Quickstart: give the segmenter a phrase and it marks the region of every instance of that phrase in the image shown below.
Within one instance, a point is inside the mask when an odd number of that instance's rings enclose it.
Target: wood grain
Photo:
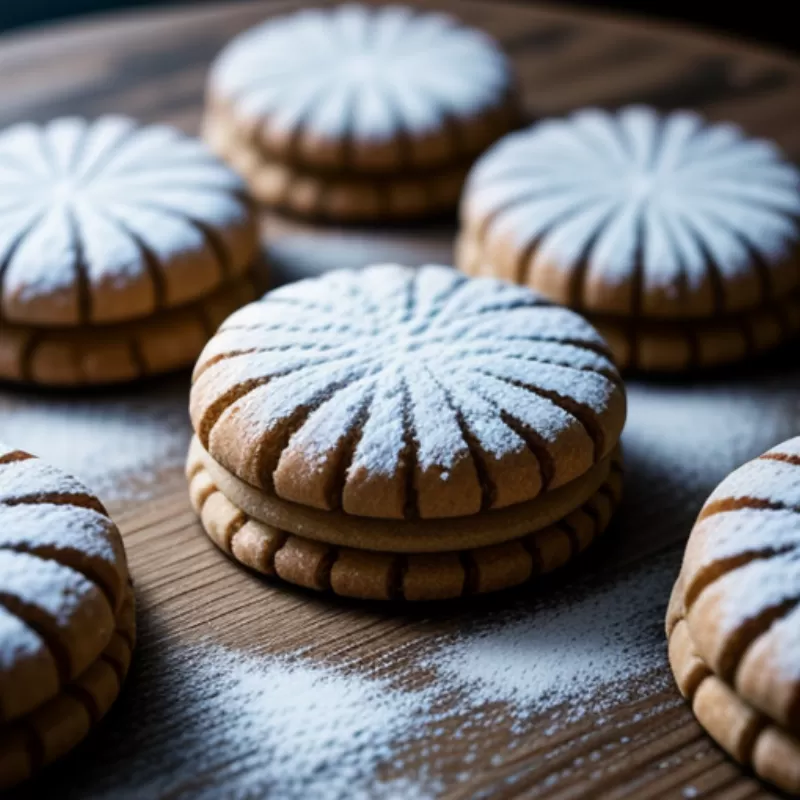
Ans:
[[[213,729],[214,720],[197,719],[182,693],[193,683],[180,649],[210,642],[250,654],[303,652],[304,659],[389,677],[400,686],[447,685],[417,658],[434,655],[455,636],[512,618],[531,620],[530,658],[536,660],[536,616],[559,610],[567,628],[598,595],[620,585],[646,581],[648,601],[637,612],[637,652],[655,654],[653,664],[620,692],[610,709],[571,714],[587,704],[579,689],[554,725],[550,714],[530,711],[521,722],[503,702],[492,710],[492,724],[476,726],[470,736],[448,735],[486,708],[453,699],[437,723],[446,735],[429,731],[406,748],[402,764],[383,764],[373,782],[411,778],[439,797],[644,798],[700,797],[749,798],[775,796],[725,757],[702,732],[671,683],[662,624],[670,587],[695,513],[716,483],[732,468],[800,430],[800,368],[795,347],[752,365],[690,382],[631,382],[626,447],[627,473],[624,506],[606,538],[577,565],[536,588],[436,607],[378,606],[322,597],[262,581],[225,559],[201,533],[190,508],[180,458],[189,441],[186,375],[90,395],[59,395],[0,388],[0,437],[91,478],[102,474],[105,497],[125,536],[138,597],[141,636],[128,684],[101,731],[70,757],[17,794],[22,797],[141,797],[141,760],[158,746],[159,761],[175,778],[158,797],[231,796],[239,786],[212,743],[187,772],[174,733],[188,728]],[[795,158],[800,157],[800,65],[787,57],[692,31],[603,16],[486,0],[439,0],[418,6],[444,8],[496,35],[518,66],[530,117],[589,104],[651,103],[663,108],[694,106],[716,119],[734,119],[756,134],[774,137]],[[223,4],[101,18],[0,38],[0,125],[67,114],[129,113],[146,121],[168,121],[194,133],[200,120],[204,79],[210,61],[230,36],[268,15],[299,4],[263,1]],[[266,214],[263,235],[276,282],[377,260],[450,261],[454,223],[450,219],[411,229],[321,229]],[[132,454],[132,469],[119,467],[119,452],[132,446],[151,421],[163,437],[151,460]],[[106,474],[86,462],[85,453],[110,454]],[[608,609],[625,626],[631,615],[623,603]],[[436,758],[424,745],[435,739]]]

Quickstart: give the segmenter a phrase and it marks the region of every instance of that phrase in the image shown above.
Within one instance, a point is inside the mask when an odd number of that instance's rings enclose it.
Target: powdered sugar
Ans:
[[[797,509],[800,514],[800,465],[768,458],[751,461],[728,476],[710,496],[708,503],[731,498],[755,498]],[[778,447],[773,452],[781,452]]]
[[[442,131],[446,117],[452,120],[477,115],[497,105],[512,88],[509,63],[493,42],[483,34],[460,25],[441,14],[418,14],[406,8],[348,5],[332,10],[305,11],[261,24],[233,39],[213,67],[211,87],[222,97],[237,104],[241,113],[258,119],[278,139],[294,132],[297,147],[305,154],[305,135],[343,142],[348,136],[357,143],[391,140],[401,134],[421,135]]]
[[[189,444],[190,428],[185,408],[186,379],[163,380],[158,387],[149,385],[146,398],[112,396],[58,398],[39,395],[25,396],[25,403],[0,401],[0,435],[7,441],[76,476],[104,501],[135,500],[146,497],[167,469],[180,471]]]
[[[46,326],[119,321],[149,315],[160,304],[171,306],[197,299],[220,284],[229,271],[238,272],[249,266],[256,239],[255,227],[240,179],[198,142],[167,126],[139,127],[130,119],[105,116],[92,123],[76,118],[59,119],[40,127],[24,122],[0,133],[0,263],[4,263],[2,315],[17,323]],[[91,298],[88,318],[83,318],[81,282],[86,281]],[[211,231],[225,252],[220,256],[205,231]],[[158,287],[151,274],[155,268],[162,272]]]
[[[388,680],[314,664],[299,658],[243,655],[213,644],[170,647],[161,666],[164,676],[180,671],[182,682],[170,690],[177,692],[169,717],[161,716],[153,698],[143,697],[144,707],[124,732],[109,731],[110,736],[123,735],[137,746],[126,748],[125,773],[137,776],[136,787],[127,791],[117,786],[118,763],[105,773],[106,792],[95,791],[94,795],[118,798],[152,796],[215,798],[235,788],[229,796],[246,797],[267,795],[285,798],[394,798],[411,784],[407,778],[399,785],[389,779],[384,787],[375,772],[390,766],[395,748],[431,720],[427,690],[398,690]],[[411,796],[417,797],[424,788],[414,783]],[[147,732],[139,739],[138,730]]]
[[[667,680],[660,668],[663,663],[661,619],[652,607],[667,598],[674,575],[663,559],[612,584],[574,589],[556,602],[504,613],[473,625],[426,659],[426,664],[440,675],[441,680],[463,688],[474,706],[505,702],[521,727],[532,714],[555,712],[556,719],[573,721],[588,712],[596,713],[665,685]]]
[[[724,282],[748,278],[756,288],[749,303],[756,306],[761,300],[753,251],[766,269],[787,273],[782,286],[794,285],[785,265],[786,256],[800,241],[795,222],[800,213],[800,173],[772,143],[747,138],[733,125],[708,125],[695,113],[679,111],[663,116],[646,107],[631,107],[615,113],[591,109],[578,111],[566,119],[544,121],[504,139],[482,158],[471,174],[465,199],[464,222],[482,240],[486,259],[505,271],[522,270],[522,280],[536,286],[541,270],[551,287],[555,282],[551,274],[558,271],[569,277],[584,262],[586,269],[582,304],[595,311],[619,312],[619,299],[611,292],[593,290],[597,287],[633,287],[634,275],[640,278],[644,312],[682,314],[690,307],[712,313],[708,259],[712,260]],[[509,236],[515,244],[517,262],[512,269],[507,253]],[[571,284],[565,276],[558,286]]]
[[[516,427],[525,428],[547,448],[555,465],[552,487],[584,473],[596,460],[595,444],[574,406],[583,408],[605,432],[606,452],[616,442],[624,417],[624,398],[618,375],[597,333],[586,321],[568,310],[549,306],[530,290],[489,279],[467,279],[447,267],[429,265],[416,269],[379,264],[360,271],[340,271],[278,289],[230,317],[199,358],[191,405],[194,426],[213,458],[247,482],[261,486],[264,468],[273,471],[275,491],[286,499],[304,503],[314,492],[320,462],[335,470],[340,443],[354,437],[356,445],[343,487],[351,513],[358,513],[358,499],[351,491],[355,476],[388,478],[398,484],[395,497],[406,492],[400,468],[405,451],[412,447],[414,468],[447,484],[471,483],[471,496],[453,504],[447,515],[472,514],[480,500],[471,447],[493,464],[509,456],[521,484],[534,493],[542,486],[538,461],[519,457],[529,446]],[[265,459],[265,453],[284,446],[293,456],[290,481],[281,480],[282,461]],[[304,461],[308,488],[300,491],[297,464]],[[388,434],[371,419],[392,420]],[[288,447],[279,443],[291,431]]]

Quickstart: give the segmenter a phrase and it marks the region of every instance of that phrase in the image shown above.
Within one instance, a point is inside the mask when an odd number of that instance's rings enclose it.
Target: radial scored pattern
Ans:
[[[308,10],[266,22],[240,35],[226,48],[214,66],[210,81],[211,103],[219,102],[245,121],[262,146],[283,157],[289,150],[298,161],[319,166],[338,166],[341,159],[358,168],[382,170],[446,160],[480,151],[505,130],[497,130],[489,118],[495,112],[513,106],[513,79],[507,58],[490,38],[440,13],[418,13],[405,7],[346,5],[330,10]]]
[[[734,124],[708,124],[695,113],[680,111],[663,116],[647,107],[630,107],[616,113],[592,109],[580,111],[565,119],[547,120],[503,139],[478,162],[469,179],[462,210],[465,252],[473,248],[472,260],[485,262],[493,274],[531,285],[558,301],[593,312],[671,317],[708,316],[764,305],[784,297],[800,285],[800,173],[771,142],[748,138]]]
[[[64,326],[109,323],[147,316],[159,309],[181,305],[201,297],[250,266],[258,240],[253,212],[240,179],[200,142],[164,125],[140,127],[128,118],[109,116],[90,122],[77,118],[60,118],[44,126],[23,122],[0,133],[0,320],[36,326]]]
[[[198,360],[190,399],[194,430],[214,460],[249,484],[305,505],[371,517],[406,518],[463,516],[524,501],[582,475],[615,447],[625,419],[625,394],[602,338],[581,316],[550,304],[530,290],[491,279],[468,279],[447,267],[379,265],[360,271],[345,270],[280,288],[230,316]]]
[[[800,733],[800,436],[776,447],[732,473],[708,498],[689,540],[682,570],[683,603],[691,636],[700,656],[718,676],[734,685],[739,696],[796,735]]]
[[[19,718],[55,696],[63,685],[83,674],[110,643],[127,590],[128,572],[120,534],[100,503],[81,483],[25,453],[0,444],[0,724]]]

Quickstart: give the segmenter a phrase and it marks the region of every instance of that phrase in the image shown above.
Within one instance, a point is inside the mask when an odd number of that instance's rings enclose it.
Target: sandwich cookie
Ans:
[[[359,271],[341,271],[280,288],[231,316],[207,345],[195,368],[190,407],[195,436],[187,467],[193,503],[209,536],[244,564],[304,585],[357,597],[435,599],[511,586],[566,560],[584,548],[607,524],[621,493],[618,441],[625,419],[625,392],[603,340],[582,317],[553,305],[530,290],[490,279],[471,280],[446,267],[408,268],[382,264]]]
[[[680,576],[672,593],[667,619],[670,664],[681,693],[689,700],[700,724],[736,760],[752,768],[762,778],[793,794],[800,794],[800,568],[800,436],[775,447],[728,476],[706,501],[689,539]]]
[[[305,216],[342,221],[376,221],[417,217],[455,208],[468,167],[483,150],[518,123],[519,107],[510,64],[491,38],[440,13],[424,13],[398,6],[345,5],[331,9],[307,10],[264,22],[233,39],[214,63],[209,80],[204,130],[210,145],[244,175],[256,198],[269,206]]]
[[[48,763],[68,752],[90,732],[116,699],[128,669],[135,638],[134,602],[121,536],[100,502],[81,483],[23,452],[0,444],[0,788],[8,788],[22,781]]]
[[[645,107],[631,107],[615,113],[591,109],[577,112],[565,119],[543,121],[503,139],[483,157],[470,174],[462,202],[457,265],[470,275],[487,274],[529,285],[554,300],[584,312],[608,340],[621,367],[658,371],[675,371],[736,361],[784,342],[800,330],[800,173],[773,142],[749,138],[734,124],[710,124],[694,113],[681,111],[664,115]]]
[[[126,380],[192,363],[209,334],[197,326],[199,317],[213,318],[213,309],[222,306],[225,314],[253,296],[248,273],[256,257],[258,237],[254,211],[241,180],[200,142],[166,126],[141,126],[123,117],[104,117],[94,122],[68,117],[42,126],[20,123],[0,133],[0,379],[75,385]],[[167,341],[165,358],[152,355]]]

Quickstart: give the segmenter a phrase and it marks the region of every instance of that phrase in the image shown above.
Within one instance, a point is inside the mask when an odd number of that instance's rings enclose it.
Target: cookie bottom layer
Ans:
[[[187,460],[187,472],[190,476],[197,463],[201,463],[222,493],[249,516],[269,526],[326,544],[365,550],[395,553],[446,552],[497,544],[518,538],[557,522],[579,507],[597,492],[608,477],[613,461],[620,458],[618,450],[604,458],[583,475],[560,487],[546,492],[531,500],[511,506],[465,517],[408,520],[364,517],[338,511],[326,511],[297,504],[266,493],[244,482],[217,463],[194,437],[191,443]]]
[[[271,158],[245,139],[228,121],[216,114],[205,119],[203,137],[214,151],[244,177],[253,196],[266,206],[301,217],[347,223],[366,222],[390,222],[417,219],[452,211],[457,205],[469,165],[461,160],[448,167],[441,167],[416,175],[406,172],[395,175],[361,175],[354,173],[317,173],[304,170]]]
[[[681,615],[679,607],[679,584],[675,584],[667,616],[670,666],[681,694],[688,700],[699,723],[716,742],[738,762],[751,768],[758,776],[792,794],[800,794],[800,740],[748,704],[725,682],[712,671],[695,649],[688,625]]]
[[[606,339],[620,369],[670,373],[735,363],[777,347],[800,334],[800,291],[796,291],[779,303],[752,311],[709,318],[664,321],[647,318],[626,318],[592,314],[579,309]],[[458,241],[456,263],[459,269],[472,276],[492,275],[491,266],[482,261],[479,246],[468,236],[462,235]]]
[[[390,553],[336,546],[298,536],[253,519],[228,499],[218,488],[202,460],[190,458],[187,467],[191,502],[207,535],[219,548],[246,567],[306,588],[359,599],[420,601],[441,600],[491,592],[519,585],[564,565],[588,547],[606,528],[622,496],[622,463],[617,453],[604,481],[591,497],[558,522],[543,529],[501,544],[452,552],[420,553]]]
[[[255,291],[250,279],[240,279],[225,286],[199,301],[185,306],[166,310],[138,321],[104,326],[72,328],[37,328],[4,324],[0,333],[0,379],[49,386],[80,386],[118,383],[167,372],[191,365],[210,337],[225,318],[242,305],[254,299]]]
[[[97,660],[76,679],[64,687],[59,694],[25,716],[0,728],[0,790],[7,789],[24,781],[46,765],[68,753],[88,735],[90,731],[108,711],[118,696],[130,665],[136,634],[134,591],[129,587],[117,618],[117,627],[107,647]]]

